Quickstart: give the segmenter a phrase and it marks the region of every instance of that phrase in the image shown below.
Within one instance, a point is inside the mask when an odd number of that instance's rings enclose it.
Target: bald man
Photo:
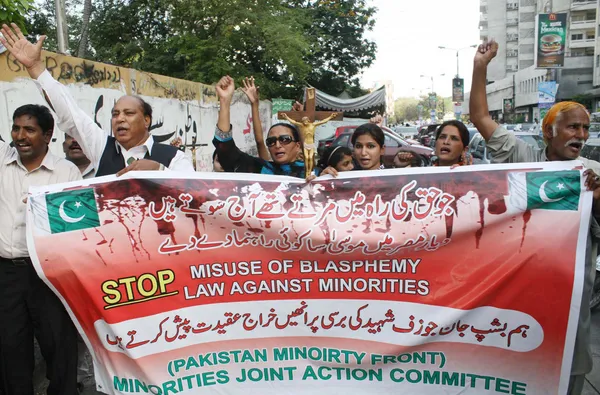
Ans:
[[[548,112],[542,123],[542,133],[547,146],[544,151],[519,139],[512,133],[492,120],[488,110],[486,90],[486,82],[487,66],[497,53],[499,45],[492,41],[480,46],[475,56],[472,87],[470,97],[470,118],[486,141],[494,163],[512,163],[580,160],[586,168],[585,174],[587,188],[594,191],[593,215],[586,245],[585,272],[581,305],[570,378],[568,394],[582,394],[586,374],[592,370],[592,359],[589,347],[590,337],[590,311],[589,304],[595,276],[595,263],[600,235],[600,185],[599,181],[600,163],[580,157],[580,152],[589,136],[590,116],[585,107],[577,102],[563,102],[555,104]]]
[[[54,79],[46,69],[41,57],[41,49],[45,36],[41,36],[36,44],[30,43],[14,23],[11,28],[4,24],[0,41],[15,58],[25,66],[30,76],[45,94],[46,99],[57,115],[59,128],[78,141],[84,153],[90,160],[96,170],[96,176],[115,174],[119,175],[132,170],[169,170],[189,172],[194,171],[191,161],[176,147],[155,143],[149,131],[152,120],[152,107],[139,96],[123,96],[116,103],[112,110],[111,124],[113,137],[99,128],[90,116],[80,109],[67,88]]]

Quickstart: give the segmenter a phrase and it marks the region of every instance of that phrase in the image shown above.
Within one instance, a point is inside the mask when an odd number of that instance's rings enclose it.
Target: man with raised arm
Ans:
[[[152,107],[140,97],[125,95],[118,100],[112,110],[111,126],[114,137],[100,129],[88,115],[80,109],[66,87],[54,79],[46,69],[41,57],[42,44],[46,36],[41,36],[35,45],[29,42],[16,25],[12,23],[12,29],[5,25],[1,28],[4,39],[0,37],[0,41],[15,58],[24,65],[30,76],[45,93],[50,105],[57,115],[59,128],[76,139],[96,170],[96,176],[115,174],[120,175],[133,170],[168,170],[194,172],[191,162],[177,147],[155,143],[149,131],[152,119]]]
[[[594,267],[597,254],[597,240],[600,236],[600,227],[597,222],[600,217],[600,186],[598,174],[600,170],[600,163],[580,157],[581,150],[589,136],[590,116],[583,105],[573,102],[561,102],[554,105],[548,112],[542,123],[542,131],[547,147],[541,150],[517,138],[514,134],[495,122],[491,117],[488,110],[486,88],[487,66],[498,53],[498,43],[491,41],[481,44],[475,54],[472,86],[470,97],[470,119],[486,141],[493,163],[511,163],[580,160],[587,169],[584,173],[588,190],[594,191],[593,216],[586,247],[585,270],[585,278],[569,386],[568,394],[582,394],[586,374],[592,370],[592,360],[589,347],[590,315],[589,303],[593,286],[595,273]]]

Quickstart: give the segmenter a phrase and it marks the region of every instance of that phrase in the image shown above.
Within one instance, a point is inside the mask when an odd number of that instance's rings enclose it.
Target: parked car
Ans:
[[[347,125],[345,126],[341,126],[336,129],[334,136],[324,139],[319,140],[317,147],[317,154],[321,157],[327,147],[331,146],[334,141],[342,134],[347,134],[352,135],[358,126],[359,125],[353,125],[349,126]],[[408,144],[411,145],[420,145],[419,141],[414,140],[405,138],[398,133],[389,128],[385,126],[381,126],[384,133],[389,133],[398,137]],[[411,128],[416,132],[416,127]],[[350,144],[348,147],[352,148]]]
[[[394,132],[402,137],[407,139],[411,139],[418,134],[418,130],[416,126],[398,126],[393,129]]]
[[[473,157],[473,164],[487,164],[491,163],[491,154],[487,148],[486,143],[482,135],[477,132],[470,141],[468,151]],[[540,149],[540,150],[545,149],[545,144],[542,138],[537,134],[522,132],[514,132],[515,136],[531,145]]]
[[[401,137],[394,133],[385,126],[384,131],[385,141],[384,139],[385,148],[383,158],[383,162],[386,167],[393,167],[393,160],[396,154],[399,150],[403,150],[416,153],[423,156],[428,162],[433,155],[433,149],[417,144],[411,144]],[[345,132],[333,140],[330,145],[333,146],[345,146],[352,149],[351,137],[354,131],[350,132]]]
[[[590,125],[589,134],[590,138],[600,139],[600,123],[592,122]]]
[[[580,155],[588,159],[600,162],[600,139],[596,138],[590,138],[586,143],[582,149]]]
[[[531,132],[534,128],[537,125],[533,123],[524,123],[522,124],[517,124],[515,128],[515,131],[524,132]]]

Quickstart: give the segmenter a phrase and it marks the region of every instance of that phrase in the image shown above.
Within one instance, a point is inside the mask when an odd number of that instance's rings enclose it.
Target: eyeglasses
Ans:
[[[287,145],[295,141],[293,137],[290,135],[280,135],[282,136],[274,137],[268,137],[265,142],[267,147],[272,147],[276,145],[277,141],[278,141],[283,145]]]

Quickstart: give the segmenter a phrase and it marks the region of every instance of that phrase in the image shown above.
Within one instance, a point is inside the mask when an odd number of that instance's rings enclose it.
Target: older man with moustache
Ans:
[[[30,76],[46,94],[49,103],[58,116],[58,126],[78,141],[84,153],[90,160],[96,170],[96,176],[115,174],[120,175],[133,170],[169,170],[190,172],[194,171],[191,161],[176,147],[155,143],[149,131],[152,119],[152,107],[138,96],[123,96],[116,103],[112,110],[112,130],[115,136],[109,136],[97,126],[93,120],[79,108],[67,89],[50,75],[41,59],[41,49],[45,36],[41,36],[35,45],[29,42],[16,25],[12,23],[12,29],[5,25],[1,28],[3,36],[0,40],[12,55],[25,66]]]
[[[582,394],[586,374],[592,370],[592,360],[589,347],[590,337],[590,314],[589,303],[595,275],[595,259],[597,255],[597,242],[600,237],[600,182],[597,174],[600,170],[600,163],[580,157],[581,150],[589,136],[590,116],[584,106],[575,102],[563,102],[555,104],[548,112],[542,124],[542,133],[547,146],[545,150],[540,150],[517,138],[514,134],[496,123],[491,117],[488,110],[486,91],[486,82],[487,66],[496,55],[498,50],[498,44],[493,41],[482,44],[479,48],[474,59],[473,79],[470,100],[470,118],[486,141],[494,163],[511,163],[580,160],[585,167],[586,185],[588,189],[594,191],[593,217],[586,248],[585,278],[576,339],[568,394]]]
[[[65,139],[63,143],[63,150],[65,154],[65,159],[76,165],[79,169],[84,179],[94,178],[96,173],[93,165],[87,156],[84,154],[82,149],[78,142],[72,137],[66,134],[65,135]]]

